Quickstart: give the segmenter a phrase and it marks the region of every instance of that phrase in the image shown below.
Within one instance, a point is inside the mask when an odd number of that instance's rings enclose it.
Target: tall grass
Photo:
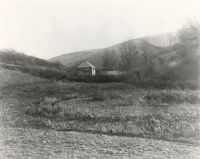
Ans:
[[[141,103],[140,108],[145,104],[150,106],[156,106],[157,104],[164,105],[161,103],[174,104],[192,104],[200,102],[198,92],[191,91],[185,92],[181,91],[167,90],[158,92],[154,91],[141,91],[137,94],[136,92],[132,93],[132,97],[126,95],[131,92],[125,91],[114,91],[116,92],[100,90],[88,97],[92,97],[92,101],[88,101],[91,105],[83,104],[83,101],[79,103],[80,99],[78,95],[66,99],[71,102],[63,103],[55,102],[60,99],[46,97],[36,107],[29,107],[26,112],[26,114],[49,119],[55,123],[53,125],[50,121],[50,126],[53,128],[65,130],[88,131],[99,133],[104,133],[112,135],[122,135],[133,136],[150,137],[162,139],[184,141],[192,141],[199,140],[200,135],[199,116],[186,116],[183,114],[178,114],[162,109],[155,109],[155,111],[141,115],[136,113],[137,109],[134,105],[136,103]],[[128,98],[132,98],[136,100],[142,100],[140,101],[128,101],[129,106],[125,112],[124,108],[120,109],[120,103],[113,108],[109,106],[113,103],[111,101],[127,101]],[[102,103],[107,103],[107,107],[97,106]],[[92,105],[93,102],[97,102],[97,105]]]
[[[43,78],[48,79],[52,79],[63,80],[67,78],[67,72],[65,70],[61,69],[61,70],[54,68],[39,66],[29,66],[31,65],[25,66],[12,65],[6,64],[0,64],[1,67],[5,69],[13,70],[18,71],[20,72],[29,74],[34,76]]]
[[[38,77],[35,77],[28,74],[13,70],[1,69],[0,70],[0,87],[15,85],[18,85],[28,83],[32,83],[41,81],[45,81],[44,80]]]
[[[98,90],[89,94],[89,97],[92,97],[92,100],[97,101],[102,101],[110,99],[121,99],[123,98],[121,94],[119,93],[122,91],[104,91]]]
[[[144,100],[145,100],[147,104],[154,105],[171,104],[181,104],[186,103],[195,104],[200,103],[200,93],[199,91],[195,91],[187,90],[189,91],[175,90],[166,90],[162,91],[147,92],[145,96],[144,95]]]

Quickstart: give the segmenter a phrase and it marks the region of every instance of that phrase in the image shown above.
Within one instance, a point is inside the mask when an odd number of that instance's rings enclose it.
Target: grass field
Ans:
[[[116,146],[120,149],[124,148],[123,144],[123,137],[129,137],[133,140],[145,140],[150,141],[148,138],[154,139],[162,146],[162,142],[171,143],[171,146],[184,144],[190,146],[199,145],[200,133],[200,126],[199,122],[200,116],[200,110],[199,106],[200,100],[200,95],[198,90],[147,90],[136,88],[132,85],[115,83],[103,84],[89,83],[91,84],[64,82],[45,80],[15,71],[1,70],[0,74],[1,78],[0,104],[1,126],[6,129],[15,128],[26,136],[21,136],[23,142],[29,142],[27,138],[31,138],[37,135],[36,140],[44,137],[46,142],[45,136],[51,136],[49,143],[53,142],[53,136],[60,142],[71,133],[76,132],[75,136],[82,136],[86,138],[84,134],[89,137],[96,138],[94,142],[99,142],[104,138],[108,138],[104,145],[114,139],[119,140]],[[134,155],[133,149],[129,154],[127,148],[125,148],[126,154],[123,156]],[[16,145],[20,143],[25,147],[28,143],[22,144],[17,137]],[[32,139],[30,144],[34,147],[41,143],[38,141],[32,145]],[[47,157],[49,153],[46,151],[46,158],[54,158],[55,152],[51,157]],[[86,151],[83,150],[78,153],[89,153],[88,148]],[[114,155],[116,151],[112,150],[110,156]],[[96,146],[101,149],[100,142]],[[42,155],[45,155],[45,150],[42,150]],[[13,143],[7,145],[12,147]],[[35,158],[39,158],[35,153]],[[126,138],[124,141],[131,140]],[[141,137],[139,138],[131,138],[133,137]],[[85,138],[85,145],[87,147]],[[95,153],[100,155],[102,153]],[[59,148],[63,151],[63,148]],[[107,154],[105,151],[103,154]]]
[[[106,85],[100,84],[90,85],[73,83],[75,84],[67,84],[63,83],[59,84],[49,84],[47,83],[41,91],[50,93],[49,96],[45,96],[40,99],[35,101],[37,104],[27,107],[26,114],[35,117],[47,126],[58,130],[69,131],[78,131],[100,133],[112,135],[133,136],[147,137],[152,138],[170,140],[189,142],[194,142],[198,141],[200,133],[199,120],[199,115],[200,111],[199,106],[199,91],[163,90],[165,91],[153,90],[148,91],[132,88],[128,85],[110,84]],[[48,85],[54,85],[53,90],[52,91]]]

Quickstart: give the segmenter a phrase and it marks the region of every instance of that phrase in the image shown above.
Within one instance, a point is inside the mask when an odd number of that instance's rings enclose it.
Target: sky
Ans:
[[[200,0],[0,0],[0,49],[13,49],[37,57],[47,59],[63,54],[77,51],[107,47],[114,44],[119,43],[126,40],[144,36],[166,33],[180,29],[187,19],[193,19],[198,22],[200,22],[200,13],[199,8],[200,4]]]

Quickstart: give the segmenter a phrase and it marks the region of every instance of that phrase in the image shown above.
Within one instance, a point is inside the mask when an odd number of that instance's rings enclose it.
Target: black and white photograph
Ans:
[[[195,0],[0,0],[0,159],[200,159],[200,0]]]

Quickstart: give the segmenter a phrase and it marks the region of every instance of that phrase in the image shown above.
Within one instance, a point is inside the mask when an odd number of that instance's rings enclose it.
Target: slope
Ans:
[[[3,50],[5,51],[0,51],[0,67],[12,70],[16,70],[36,76],[44,78],[53,79],[58,79],[65,77],[67,73],[67,67],[59,63],[52,62],[38,58],[37,58],[33,56],[29,56],[25,54],[17,52],[13,50]]]
[[[148,54],[151,55],[158,55],[158,54],[167,52],[171,51],[167,46],[171,43],[171,44],[175,43],[169,40],[172,36],[172,34],[162,34],[164,35],[160,35],[144,37],[126,41],[112,46],[100,49],[91,50],[87,50],[83,51],[75,52],[70,53],[61,55],[56,57],[51,58],[50,61],[58,61],[67,66],[72,66],[77,64],[81,62],[82,61],[88,61],[95,65],[97,67],[102,67],[103,63],[102,60],[102,56],[106,53],[114,52],[114,57],[118,62],[120,59],[120,49],[122,44],[125,43],[129,43],[132,45],[136,45],[137,48],[141,55],[143,51],[144,53],[144,49],[148,50]]]

